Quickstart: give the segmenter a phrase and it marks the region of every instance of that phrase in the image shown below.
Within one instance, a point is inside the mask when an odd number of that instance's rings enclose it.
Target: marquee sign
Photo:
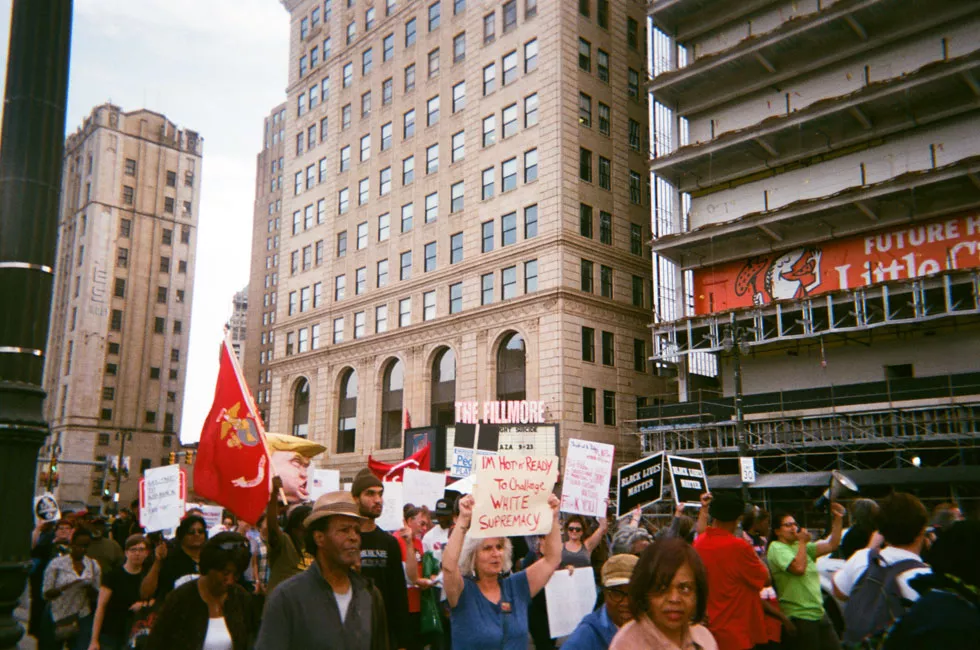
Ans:
[[[545,401],[513,401],[488,401],[484,402],[470,401],[455,401],[455,422],[460,423],[475,424],[481,421],[490,424],[518,424],[541,423],[545,422]]]

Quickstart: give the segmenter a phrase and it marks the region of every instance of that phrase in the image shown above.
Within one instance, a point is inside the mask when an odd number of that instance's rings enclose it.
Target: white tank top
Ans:
[[[225,621],[224,617],[218,618],[210,618],[209,620],[207,633],[201,650],[231,650],[233,646],[231,637]]]

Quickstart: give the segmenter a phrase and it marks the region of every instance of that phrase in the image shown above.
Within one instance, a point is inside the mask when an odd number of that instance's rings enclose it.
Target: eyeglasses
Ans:
[[[125,550],[128,552],[130,551],[135,552],[142,552],[140,553],[148,552],[148,548],[142,545],[137,545],[139,546],[133,546]]]
[[[575,526],[577,527],[569,527],[567,528],[568,532],[582,532],[583,528]]]
[[[227,551],[242,549],[248,550],[249,547],[246,541],[229,541],[218,545],[219,549]]]
[[[620,604],[626,600],[629,596],[628,592],[617,589],[610,588],[605,590],[605,595],[607,600],[615,604]]]
[[[795,522],[785,522],[780,526],[783,527],[796,528],[798,527],[798,523],[794,521]]]

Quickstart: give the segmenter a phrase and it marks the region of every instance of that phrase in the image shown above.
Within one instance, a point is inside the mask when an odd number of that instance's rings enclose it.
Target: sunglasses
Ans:
[[[580,527],[574,526],[576,527],[569,527],[567,528],[568,532],[582,532],[583,529]]]
[[[249,549],[247,542],[241,541],[230,541],[218,545],[219,549],[227,551],[236,550],[242,549],[247,550]]]

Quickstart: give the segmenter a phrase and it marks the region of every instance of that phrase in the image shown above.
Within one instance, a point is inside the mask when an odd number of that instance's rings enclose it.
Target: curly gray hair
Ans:
[[[511,540],[507,537],[499,538],[474,538],[467,536],[464,540],[463,548],[460,554],[459,565],[460,571],[463,576],[472,576],[479,578],[476,574],[475,557],[478,550],[486,543],[499,539],[503,539],[503,550],[504,554],[502,570],[503,573],[508,573],[512,570],[513,566],[512,552],[513,548]]]

